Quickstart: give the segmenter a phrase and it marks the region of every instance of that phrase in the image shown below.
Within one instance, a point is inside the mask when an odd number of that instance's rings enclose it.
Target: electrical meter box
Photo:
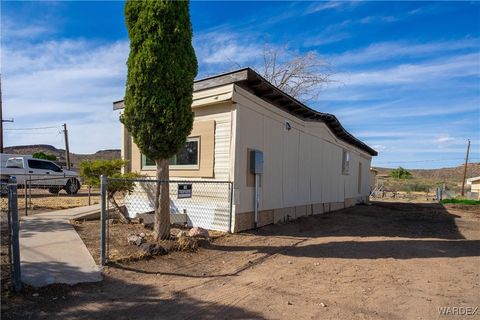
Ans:
[[[251,150],[250,153],[250,172],[253,174],[263,174],[263,161],[264,163],[263,156],[263,152],[261,151],[255,150]]]

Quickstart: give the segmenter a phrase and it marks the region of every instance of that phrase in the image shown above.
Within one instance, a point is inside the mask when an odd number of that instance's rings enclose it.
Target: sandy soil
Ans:
[[[9,319],[260,319],[445,319],[453,318],[439,315],[438,307],[480,307],[480,207],[449,206],[445,207],[435,204],[421,204],[377,202],[370,206],[359,206],[332,213],[304,218],[286,225],[272,225],[253,232],[222,237],[195,253],[176,252],[148,260],[113,265],[105,269],[105,280],[98,284],[84,284],[71,287],[59,285],[37,290],[27,288],[22,295],[2,296],[2,318]],[[479,311],[467,319],[478,319],[480,315]]]
[[[51,194],[45,189],[32,189],[30,198],[30,195],[27,200],[28,215],[39,213],[52,210],[58,210],[84,206],[88,206],[88,188],[84,186],[80,189],[78,193],[74,195],[69,195],[62,189],[59,194]],[[18,199],[17,206],[19,211],[19,215],[21,216],[25,215],[25,193],[24,189],[18,189]],[[3,215],[8,209],[8,199],[3,196],[0,199],[0,211]],[[95,204],[100,203],[99,191],[95,189],[91,193],[90,204]]]

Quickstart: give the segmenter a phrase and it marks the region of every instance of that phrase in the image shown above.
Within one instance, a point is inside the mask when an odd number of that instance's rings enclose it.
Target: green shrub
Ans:
[[[412,177],[411,173],[402,167],[398,167],[397,169],[392,170],[391,174],[390,172],[390,177],[398,179],[408,179]]]
[[[121,176],[121,171],[122,167],[128,163],[128,161],[117,159],[115,160],[89,160],[83,161],[80,165],[80,174],[83,178],[86,185],[95,186],[100,186],[100,175],[104,175],[111,178]]]
[[[413,183],[405,185],[404,189],[407,191],[412,192],[429,192],[430,188],[431,188],[430,185],[420,183],[416,182],[417,183]]]
[[[32,155],[33,158],[40,159],[48,160],[52,161],[56,161],[59,159],[56,156],[51,154],[47,154],[43,152],[37,152]]]
[[[445,199],[440,201],[443,204],[457,204],[474,205],[480,205],[480,200],[476,200],[460,199]]]

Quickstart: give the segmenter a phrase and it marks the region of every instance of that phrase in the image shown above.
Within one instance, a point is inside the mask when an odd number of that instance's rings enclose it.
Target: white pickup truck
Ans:
[[[7,160],[5,167],[0,168],[0,178],[3,186],[8,181],[10,177],[16,177],[17,185],[22,186],[26,184],[32,188],[38,188],[47,189],[52,193],[57,193],[63,189],[69,194],[76,194],[80,188],[81,184],[77,173],[73,171],[63,169],[52,161],[34,158],[29,156],[23,156],[21,157],[12,157]]]

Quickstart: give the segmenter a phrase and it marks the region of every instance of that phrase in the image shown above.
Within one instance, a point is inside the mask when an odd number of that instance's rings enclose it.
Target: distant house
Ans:
[[[466,184],[471,186],[471,190],[470,191],[472,194],[472,198],[475,198],[480,199],[480,176],[476,177],[473,177],[466,180]]]
[[[260,178],[258,216],[257,226],[261,226],[303,216],[333,211],[367,201],[371,187],[371,159],[377,152],[345,130],[334,115],[319,112],[312,109],[278,89],[250,68],[247,68],[195,81],[192,108],[195,114],[193,129],[187,141],[188,157],[185,150],[180,151],[176,161],[171,162],[170,175],[172,179],[228,180],[233,182],[234,188],[231,231],[251,229],[254,225],[254,175],[250,170],[251,151],[263,152],[263,173]],[[154,162],[142,155],[127,131],[123,128],[122,156],[131,162],[126,171],[134,171],[151,176],[155,175]],[[124,101],[113,102],[113,110],[124,109]]]

